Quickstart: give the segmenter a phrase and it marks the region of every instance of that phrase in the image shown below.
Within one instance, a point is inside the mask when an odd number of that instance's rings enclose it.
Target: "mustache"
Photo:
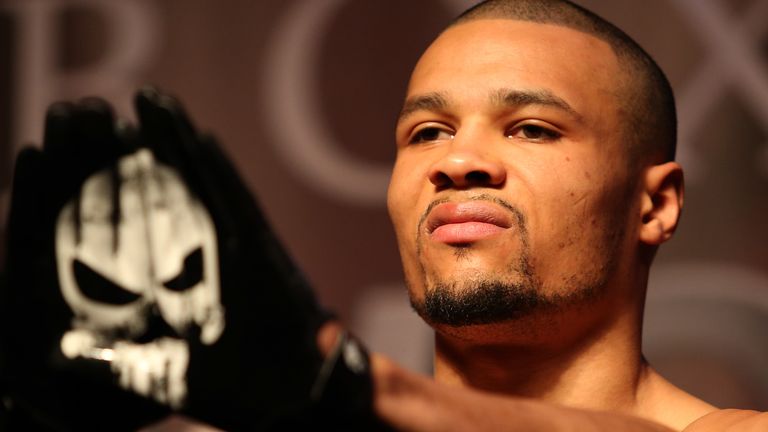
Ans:
[[[494,203],[507,210],[514,215],[514,219],[522,237],[523,241],[527,241],[526,217],[520,209],[514,205],[503,199],[493,195],[485,193],[482,193],[465,198],[466,201],[486,201]],[[423,231],[424,225],[433,208],[441,204],[451,202],[451,197],[443,197],[434,200],[430,203],[420,217],[417,226],[417,245]]]

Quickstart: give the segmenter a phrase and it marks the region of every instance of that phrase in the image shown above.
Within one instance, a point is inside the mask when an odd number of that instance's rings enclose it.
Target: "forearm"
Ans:
[[[670,428],[632,416],[562,407],[527,399],[504,397],[476,391],[445,386],[425,377],[406,371],[384,357],[373,355],[372,362],[375,392],[374,399],[374,408],[378,416],[398,430],[427,432],[434,431],[568,431],[591,432],[610,431],[643,432],[670,432]]]

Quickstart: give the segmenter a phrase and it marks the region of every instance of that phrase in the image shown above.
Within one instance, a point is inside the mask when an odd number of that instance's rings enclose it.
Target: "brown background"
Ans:
[[[429,371],[429,332],[407,311],[398,256],[383,201],[386,172],[394,156],[393,128],[410,69],[426,45],[450,19],[471,2],[460,0],[296,0],[292,1],[130,0],[0,0],[0,238],[7,211],[13,156],[24,143],[40,143],[44,107],[52,101],[98,94],[112,101],[123,116],[131,117],[131,93],[143,83],[153,83],[181,98],[200,128],[213,131],[263,204],[276,229],[312,281],[321,299],[373,345],[414,368]],[[685,216],[676,239],[662,249],[653,276],[647,328],[647,353],[673,380],[716,403],[768,409],[768,99],[768,0],[584,0],[579,2],[617,24],[640,42],[665,69],[677,93],[681,122],[680,159],[688,172]]]

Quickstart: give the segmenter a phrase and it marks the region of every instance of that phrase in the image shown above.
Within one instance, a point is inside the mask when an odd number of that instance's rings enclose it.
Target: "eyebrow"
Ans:
[[[551,107],[564,111],[576,120],[580,122],[583,120],[582,116],[563,99],[557,96],[547,89],[523,90],[500,89],[492,93],[490,98],[493,103],[504,106],[516,108],[532,105],[537,105]],[[398,116],[398,122],[402,120],[417,111],[438,111],[447,109],[449,104],[448,99],[443,93],[435,92],[414,96],[406,100]]]
[[[398,122],[415,112],[423,110],[426,111],[436,111],[445,110],[448,105],[447,98],[441,93],[433,92],[408,98],[405,102],[398,117]]]
[[[557,96],[547,89],[525,90],[519,90],[501,89],[492,94],[491,98],[493,102],[499,105],[517,108],[524,106],[537,105],[555,108],[564,111],[578,121],[582,121],[582,116],[575,110],[563,99]]]

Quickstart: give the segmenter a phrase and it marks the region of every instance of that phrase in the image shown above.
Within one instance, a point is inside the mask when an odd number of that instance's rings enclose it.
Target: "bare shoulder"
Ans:
[[[728,409],[723,409],[712,412],[698,419],[684,429],[684,432],[763,432],[768,431],[768,412],[762,412],[750,410]]]
[[[711,413],[718,411],[718,408],[688,393],[667,380],[652,368],[647,367],[638,401],[639,405],[639,410],[633,414],[658,422],[674,430],[683,430],[697,420]]]
[[[647,379],[648,400],[652,409],[640,415],[661,423],[674,430],[681,430],[686,432],[768,432],[768,412],[736,409],[720,409],[708,403],[697,398],[672,384],[650,367]]]

